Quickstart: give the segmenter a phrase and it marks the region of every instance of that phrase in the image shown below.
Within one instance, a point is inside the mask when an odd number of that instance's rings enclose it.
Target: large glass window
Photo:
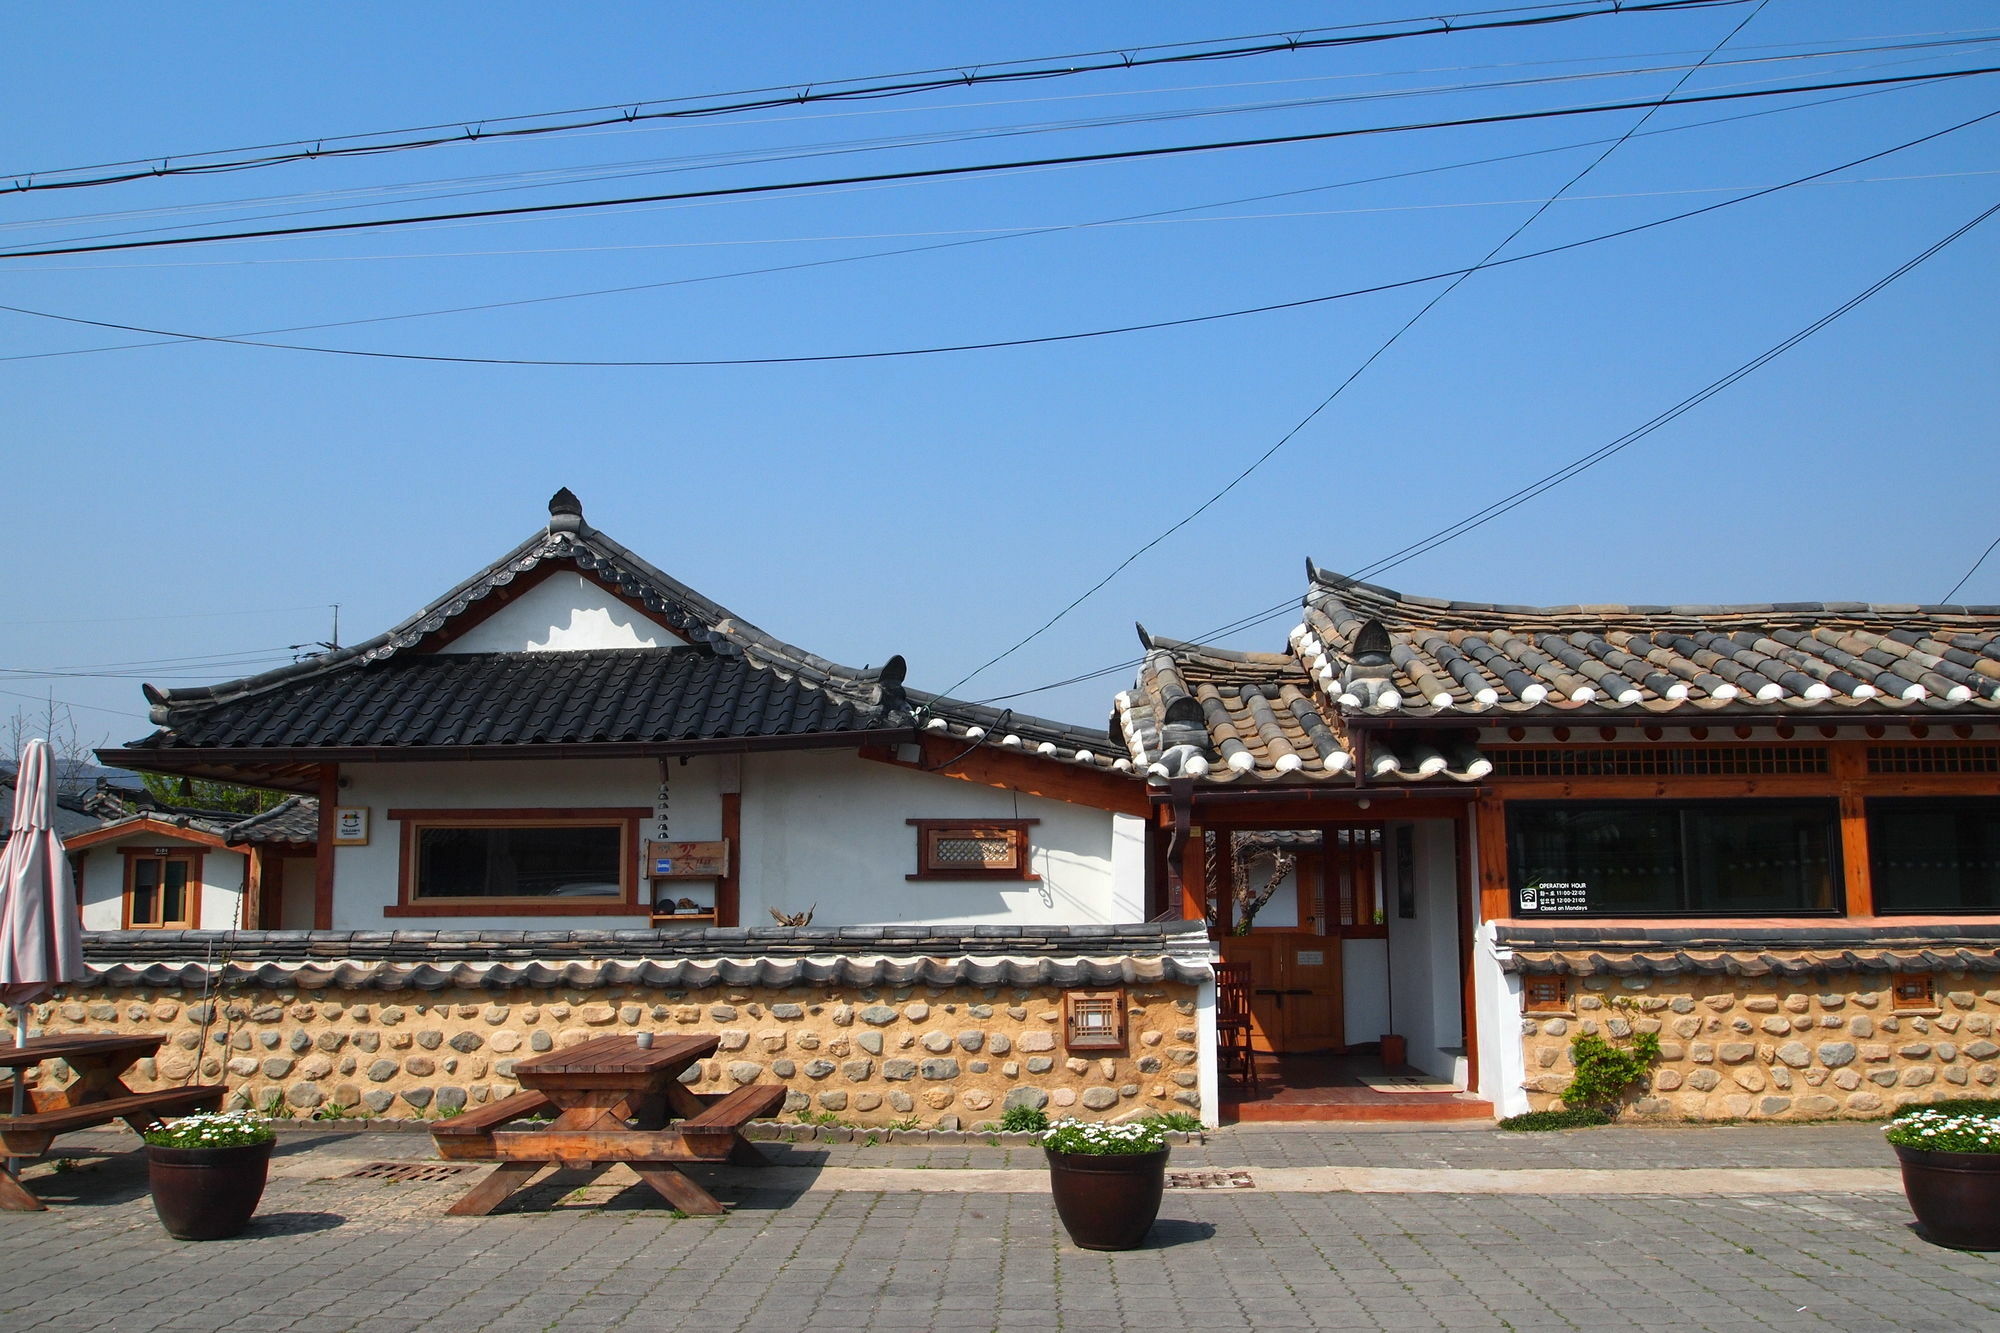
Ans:
[[[1872,884],[1876,911],[1882,914],[2000,912],[2000,798],[1881,798],[1866,801]]]
[[[1764,915],[1833,912],[1841,902],[1841,876],[1837,853],[1837,808],[1832,801],[1658,801],[1634,802],[1510,802],[1507,808],[1510,873],[1517,913],[1524,916],[1607,915]]]
[[[516,826],[428,827],[416,828],[417,851],[414,899],[533,898],[615,900],[625,896],[623,825]]]

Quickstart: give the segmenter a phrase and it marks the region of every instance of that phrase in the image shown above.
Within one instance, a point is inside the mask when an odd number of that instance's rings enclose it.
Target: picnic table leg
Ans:
[[[630,1162],[630,1166],[637,1175],[681,1212],[697,1216],[721,1216],[725,1211],[723,1205],[704,1189],[673,1166],[662,1163]]]
[[[729,1155],[730,1164],[741,1166],[769,1166],[773,1163],[766,1153],[739,1133],[732,1144]]]
[[[8,1174],[0,1172],[0,1211],[46,1211],[46,1205]],[[8,1158],[10,1164],[18,1159]]]
[[[488,1214],[515,1191],[524,1186],[549,1163],[536,1161],[502,1163],[447,1210],[449,1215],[470,1216],[483,1216]]]

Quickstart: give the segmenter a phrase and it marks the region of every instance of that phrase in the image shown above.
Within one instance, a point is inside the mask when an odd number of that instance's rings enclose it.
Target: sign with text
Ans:
[[[1588,883],[1581,881],[1547,881],[1524,886],[1517,892],[1518,909],[1524,913],[1536,912],[1543,913],[1590,912]]]
[[[728,875],[729,845],[728,841],[654,841],[647,842],[647,875],[655,879],[716,879]]]
[[[369,807],[346,806],[334,808],[334,828],[332,842],[336,845],[366,845],[369,840]]]

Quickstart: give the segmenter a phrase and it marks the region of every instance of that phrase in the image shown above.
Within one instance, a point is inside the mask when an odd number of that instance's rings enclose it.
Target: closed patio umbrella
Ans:
[[[55,794],[47,741],[38,739],[26,743],[18,764],[10,837],[0,856],[0,1002],[13,1008],[17,1046],[27,1042],[26,1006],[85,974],[71,869],[54,826]],[[24,1073],[16,1071],[12,1110],[19,1115],[25,1107]],[[10,1174],[16,1169],[8,1158]]]

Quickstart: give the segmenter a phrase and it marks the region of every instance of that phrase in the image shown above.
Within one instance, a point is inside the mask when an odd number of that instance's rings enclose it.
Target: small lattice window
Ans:
[[[1125,1045],[1125,1007],[1123,991],[1113,990],[1068,993],[1065,998],[1066,1018],[1066,1045],[1071,1049],[1122,1049]]]
[[[918,871],[905,877],[911,879],[1002,879],[1031,880],[1039,878],[1030,868],[1029,829],[1036,820],[966,821],[912,819],[907,822],[917,830]]]
[[[1988,744],[1951,745],[1912,745],[1870,746],[1867,752],[1867,771],[1872,774],[2000,774],[2000,745]]]
[[[1937,1007],[1932,975],[1923,973],[1899,973],[1894,975],[1892,982],[1893,1007],[1898,1010],[1929,1010]]]
[[[1679,746],[1601,746],[1551,746],[1496,747],[1485,751],[1494,763],[1494,776],[1517,778],[1747,776],[1827,773],[1830,766],[1826,746],[1800,745]]]
[[[1528,1013],[1568,1012],[1569,1006],[1568,978],[1557,975],[1531,975],[1523,979],[1523,1010]]]

